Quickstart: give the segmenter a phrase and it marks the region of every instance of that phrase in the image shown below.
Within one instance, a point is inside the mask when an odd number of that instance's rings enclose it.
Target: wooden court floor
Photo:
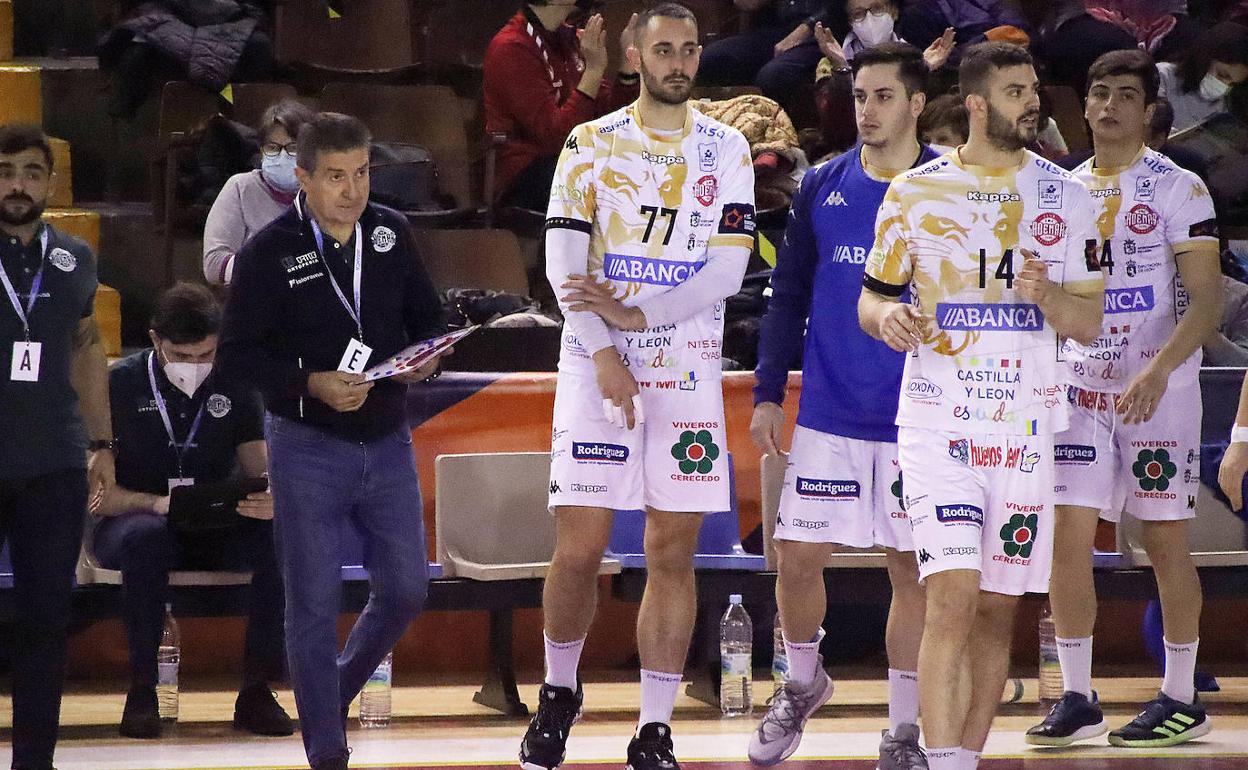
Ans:
[[[71,685],[63,707],[63,726],[56,759],[58,770],[245,770],[306,768],[299,735],[277,739],[256,737],[234,731],[230,725],[234,694],[226,682],[193,683],[182,695],[181,722],[158,741],[137,741],[120,738],[115,731],[124,700],[124,683]],[[353,752],[351,767],[396,770],[441,767],[495,769],[516,767],[516,751],[527,720],[502,716],[472,702],[472,684],[423,682],[394,688],[394,723],[383,730],[362,730],[353,718],[348,736]],[[1096,741],[1063,750],[1035,750],[1023,744],[1022,733],[1037,720],[1035,680],[1023,680],[1022,700],[1003,706],[980,766],[984,770],[1248,770],[1248,677],[1220,677],[1222,692],[1207,697],[1215,731],[1199,741],[1165,750],[1131,752]],[[798,753],[782,766],[791,770],[873,770],[880,729],[886,725],[885,684],[875,679],[839,680],[833,702],[812,719]],[[637,686],[618,671],[587,675],[586,714],[569,741],[568,767],[589,770],[623,767],[625,748],[636,722]],[[744,770],[746,745],[767,693],[759,691],[753,718],[722,719],[717,711],[682,694],[672,723],[681,764],[704,770]],[[1156,678],[1098,678],[1095,683],[1113,726],[1127,722],[1157,688]],[[0,767],[8,767],[10,704],[0,697]],[[288,690],[278,690],[279,700],[293,713],[293,698]],[[536,684],[522,685],[522,697],[534,701]],[[755,687],[769,687],[760,678]]]

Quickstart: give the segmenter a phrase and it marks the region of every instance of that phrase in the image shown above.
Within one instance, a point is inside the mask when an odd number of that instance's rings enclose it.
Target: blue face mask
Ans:
[[[298,189],[299,184],[295,175],[296,157],[283,150],[272,156],[262,154],[261,170],[266,180],[275,187],[286,192],[293,192]]]

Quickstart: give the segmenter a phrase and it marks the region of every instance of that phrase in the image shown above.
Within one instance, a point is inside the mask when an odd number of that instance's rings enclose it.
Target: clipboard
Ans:
[[[363,373],[365,382],[387,378],[421,368],[426,363],[481,327],[480,325],[473,325],[413,344]]]

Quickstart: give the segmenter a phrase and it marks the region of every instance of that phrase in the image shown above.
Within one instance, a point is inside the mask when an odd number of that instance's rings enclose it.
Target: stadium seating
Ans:
[[[452,288],[477,289],[492,289],[520,295],[529,295],[528,282],[518,241],[511,231],[499,229],[468,230],[426,230],[421,233],[419,243],[425,267],[439,292]]]

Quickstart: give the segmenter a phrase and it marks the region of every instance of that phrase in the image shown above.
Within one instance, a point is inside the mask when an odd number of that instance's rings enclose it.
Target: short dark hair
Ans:
[[[210,290],[201,284],[185,282],[178,282],[159,297],[149,326],[157,335],[175,344],[187,344],[200,342],[209,336],[219,333],[222,322],[222,310],[220,304]]]
[[[969,115],[963,100],[958,96],[951,94],[943,94],[928,102],[918,119],[918,132],[921,138],[924,134],[943,126],[950,126],[964,138],[969,137]]]
[[[1110,51],[1097,58],[1088,70],[1087,79],[1089,90],[1094,82],[1108,77],[1128,75],[1138,77],[1141,82],[1146,105],[1154,103],[1158,96],[1160,85],[1160,77],[1153,58],[1145,51],[1135,48]]]
[[[1154,113],[1149,127],[1150,135],[1160,135],[1168,137],[1173,126],[1175,115],[1172,103],[1165,97],[1159,96],[1154,103]]]
[[[16,154],[28,149],[33,148],[41,150],[47,164],[49,173],[53,170],[53,158],[51,146],[48,138],[41,128],[32,124],[19,123],[0,125],[0,154]]]
[[[959,90],[962,96],[977,95],[986,96],[987,82],[996,70],[1017,66],[1034,66],[1034,61],[1031,55],[1025,48],[1011,43],[1001,42],[985,42],[970,47],[964,54],[959,67]]]
[[[856,54],[851,63],[852,70],[855,77],[861,69],[869,66],[882,65],[897,65],[899,78],[905,87],[907,98],[918,92],[926,92],[926,83],[929,72],[923,59],[922,52],[916,47],[907,43],[897,42],[886,42]]]
[[[644,29],[653,18],[659,17],[691,21],[697,26],[697,17],[690,9],[677,3],[669,2],[664,2],[640,12],[638,18],[635,29],[640,30]]]
[[[306,105],[294,99],[283,99],[269,106],[263,114],[257,129],[261,142],[265,142],[270,131],[279,126],[285,130],[292,139],[297,139],[301,128],[316,117],[316,112]]]
[[[1202,33],[1179,62],[1179,72],[1181,76],[1181,91],[1186,92],[1195,91],[1206,74],[1212,62],[1217,61],[1229,64],[1239,64],[1248,65],[1248,28],[1241,24],[1227,21],[1216,24]]]
[[[371,134],[365,124],[356,117],[339,113],[323,112],[314,116],[301,130],[298,138],[297,165],[310,173],[315,172],[320,153],[340,152],[369,147],[371,142]]]

